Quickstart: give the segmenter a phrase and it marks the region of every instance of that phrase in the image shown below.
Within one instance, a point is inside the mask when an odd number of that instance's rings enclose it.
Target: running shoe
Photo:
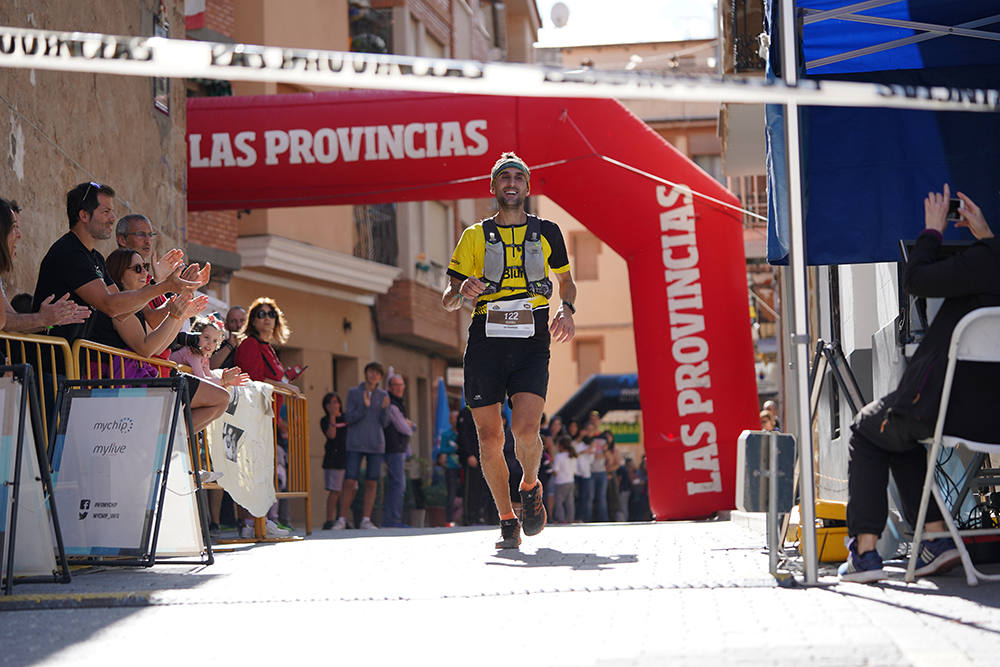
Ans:
[[[332,523],[331,528],[333,530],[343,530],[347,528],[347,523],[345,517],[341,516],[334,522]]]
[[[363,517],[361,522],[358,528],[365,530],[374,530],[378,528],[371,520],[369,517]]]
[[[956,566],[961,560],[960,553],[952,539],[945,537],[921,542],[919,555],[917,560],[915,572],[916,576],[927,576],[946,573]]]
[[[857,551],[857,542],[852,539],[849,545],[847,561],[838,568],[838,574],[841,581],[861,583],[870,583],[888,578],[887,574],[883,568],[882,558],[875,549],[859,555]]]
[[[521,506],[521,521],[525,535],[532,536],[539,534],[546,526],[547,514],[543,502],[543,494],[542,485],[539,479],[531,490],[520,490]]]
[[[271,538],[285,537],[289,535],[291,531],[279,527],[277,523],[269,519],[265,523],[265,533],[266,537]]]
[[[516,518],[500,520],[501,536],[501,540],[495,543],[495,549],[517,549],[521,543],[520,528],[520,521]]]

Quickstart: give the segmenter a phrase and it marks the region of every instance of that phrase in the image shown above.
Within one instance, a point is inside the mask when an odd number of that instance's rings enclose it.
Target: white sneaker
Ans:
[[[346,529],[346,521],[345,517],[339,517],[332,526],[331,530],[342,530]]]
[[[361,529],[377,529],[378,527],[367,517],[363,517],[359,527]]]
[[[279,537],[284,537],[289,535],[290,531],[278,527],[274,521],[268,519],[266,522],[266,536],[270,538]]]
[[[251,539],[255,537],[254,525],[252,523],[248,524],[244,522],[238,526],[238,537],[241,539],[251,538]]]

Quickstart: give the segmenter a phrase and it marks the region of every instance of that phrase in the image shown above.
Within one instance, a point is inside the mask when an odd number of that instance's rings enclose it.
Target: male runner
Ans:
[[[546,522],[542,488],[537,476],[543,446],[538,432],[547,388],[550,337],[561,343],[573,340],[576,288],[569,271],[568,256],[561,232],[556,224],[526,213],[524,205],[529,192],[530,171],[526,163],[512,152],[503,153],[491,171],[491,192],[499,205],[496,215],[465,229],[447,269],[451,280],[441,299],[446,310],[455,311],[467,299],[475,303],[464,360],[465,397],[473,415],[479,437],[482,471],[495,501],[501,521],[501,540],[496,543],[497,550],[519,547],[521,527],[529,537],[541,532]],[[523,469],[519,492],[521,504],[520,522],[514,512],[507,478],[510,474],[503,454],[504,434],[501,405],[509,396],[512,409],[511,427],[515,440],[515,453]],[[549,327],[549,298],[553,293],[548,268],[557,276],[562,302]]]

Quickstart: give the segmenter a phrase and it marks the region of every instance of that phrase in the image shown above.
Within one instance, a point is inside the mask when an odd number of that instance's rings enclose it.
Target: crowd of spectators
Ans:
[[[196,291],[209,282],[212,266],[186,262],[179,248],[157,254],[155,228],[149,216],[132,213],[116,219],[114,188],[86,181],[66,193],[67,232],[50,246],[40,264],[34,294],[20,293],[9,300],[0,279],[0,329],[10,332],[41,332],[73,342],[81,338],[151,358],[169,359],[187,368],[193,430],[198,431],[222,414],[230,402],[230,389],[253,379],[301,395],[273,345],[286,343],[292,330],[275,300],[260,296],[247,307],[232,305],[225,315],[204,313],[209,299]],[[336,392],[325,395],[320,427],[326,439],[323,467],[327,496],[325,529],[353,528],[358,510],[358,528],[373,529],[376,492],[385,467],[380,526],[405,526],[403,512],[407,479],[404,462],[413,454],[411,440],[417,426],[407,415],[404,378],[371,361],[365,368],[365,381],[348,391],[344,402]],[[617,453],[612,433],[602,430],[596,414],[582,426],[555,418],[539,430],[544,446],[540,473],[548,512],[556,523],[649,519],[644,459],[639,465]],[[478,439],[469,409],[451,411],[450,426],[435,445],[435,474],[445,490],[445,520],[449,525],[491,523],[499,520],[479,468]],[[15,201],[0,200],[0,278],[11,272],[21,234],[21,209]],[[229,523],[242,537],[252,533],[252,519],[219,490],[209,493],[210,529],[215,536]],[[141,359],[94,360],[91,374],[119,378],[152,378],[165,371]],[[279,395],[276,416],[278,443],[275,465],[280,490],[287,483],[287,412]],[[265,523],[269,537],[286,535],[291,529],[286,503],[275,503]],[[96,248],[98,242],[113,238],[118,247],[105,258]],[[516,464],[512,468],[512,498],[520,500],[516,492],[521,472]],[[353,504],[363,473],[365,483],[357,509]],[[507,427],[510,454],[513,461],[513,440]],[[66,374],[57,358],[56,374]]]
[[[9,332],[41,332],[73,342],[82,338],[151,359],[168,358],[192,370],[185,374],[193,432],[198,432],[222,414],[230,403],[230,388],[255,379],[300,395],[300,390],[291,383],[272,343],[285,343],[291,331],[275,301],[262,297],[252,302],[249,313],[241,306],[230,307],[224,323],[219,314],[204,314],[209,298],[196,292],[210,281],[211,265],[185,262],[183,251],[174,248],[158,256],[155,245],[157,234],[149,217],[135,212],[116,219],[114,188],[91,181],[74,186],[66,195],[67,231],[50,246],[39,266],[34,294],[20,293],[9,301],[0,281],[0,328]],[[170,369],[125,356],[102,357],[91,362],[91,376],[139,379],[170,373]],[[21,235],[21,210],[17,202],[0,199],[0,235],[6,242],[0,244],[0,278],[11,270]],[[279,398],[278,422],[279,444],[276,466],[280,483],[284,484],[287,426]],[[276,503],[266,523],[268,536],[288,535],[289,522]],[[210,494],[211,531],[217,535],[224,503],[221,491]],[[231,521],[241,536],[252,534],[252,520],[238,507]],[[117,247],[105,258],[96,248],[99,242],[115,238]],[[55,374],[65,375],[62,359],[56,356]]]
[[[613,432],[601,428],[599,416],[595,413],[590,416],[582,428],[575,420],[564,425],[559,415],[547,423],[544,417],[539,431],[544,446],[538,478],[542,481],[546,509],[552,523],[578,523],[620,521],[643,521],[651,519],[645,457],[637,464],[632,458],[622,456],[616,447]],[[493,524],[499,520],[479,467],[478,440],[470,409],[466,408],[450,413],[451,427],[442,434],[436,456],[436,464],[446,488],[446,521],[452,525],[452,511],[462,507],[461,522],[466,525]],[[512,452],[509,458],[511,487],[515,492],[522,472],[513,455],[513,438],[506,432],[507,449]]]

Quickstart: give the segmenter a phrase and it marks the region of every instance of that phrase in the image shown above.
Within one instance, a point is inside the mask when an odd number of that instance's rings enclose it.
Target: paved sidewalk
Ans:
[[[301,542],[259,545],[219,554],[213,567],[159,565],[146,570],[107,568],[76,576],[70,585],[16,585],[13,600],[0,600],[0,664],[185,664],[192,661],[281,660],[308,658],[331,664],[357,660],[355,664],[528,665],[933,665],[995,664],[1000,651],[1000,587],[967,588],[960,572],[908,586],[898,577],[883,585],[837,584],[835,577],[825,577],[825,586],[781,588],[768,574],[762,535],[745,521],[663,523],[550,526],[540,536],[525,539],[521,552],[496,552],[491,548],[498,529],[446,529],[319,532]]]

